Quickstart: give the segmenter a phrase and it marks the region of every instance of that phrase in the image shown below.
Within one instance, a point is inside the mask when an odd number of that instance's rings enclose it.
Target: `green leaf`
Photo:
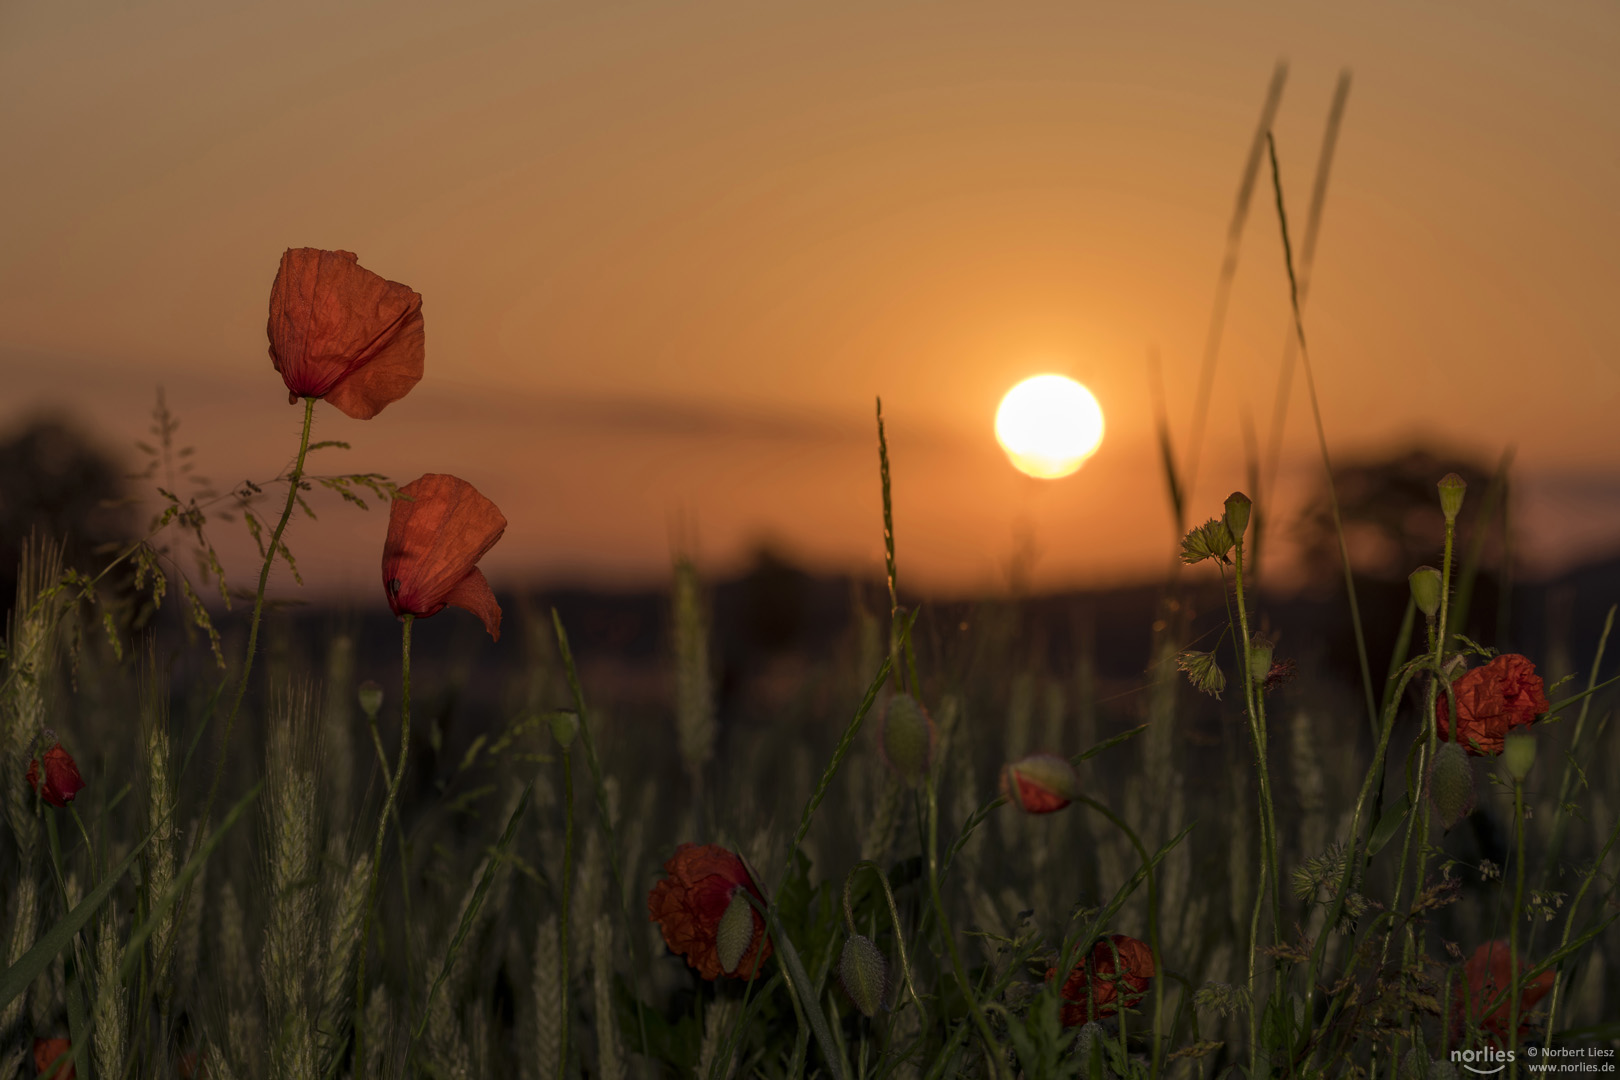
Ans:
[[[1378,853],[1397,833],[1410,810],[1411,804],[1409,796],[1403,792],[1399,801],[1390,807],[1380,819],[1374,828],[1368,842],[1367,857],[1370,858]]]

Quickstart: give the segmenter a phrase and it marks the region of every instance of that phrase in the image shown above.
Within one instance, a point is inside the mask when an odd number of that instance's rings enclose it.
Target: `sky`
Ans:
[[[274,477],[295,451],[299,419],[266,355],[266,299],[283,249],[340,248],[424,296],[426,377],[408,396],[365,423],[318,405],[315,437],[352,444],[317,455],[317,470],[462,475],[501,506],[511,525],[484,565],[497,586],[566,580],[624,588],[664,579],[675,550],[726,573],[764,543],[821,570],[875,573],[883,558],[873,401],[884,399],[902,580],[941,592],[1004,587],[1017,564],[1042,588],[1162,575],[1175,543],[1153,423],[1156,354],[1169,426],[1184,460],[1234,197],[1275,65],[1288,64],[1273,134],[1295,231],[1301,229],[1329,104],[1342,71],[1352,74],[1304,316],[1325,436],[1335,460],[1373,457],[1421,441],[1489,463],[1514,447],[1520,556],[1533,574],[1620,549],[1620,473],[1614,417],[1620,390],[1620,66],[1620,8],[1608,3],[1275,5],[1018,3],[431,3],[0,0],[0,427],[54,409],[135,465],[159,386],[215,486]],[[1265,173],[1242,234],[1190,515],[1209,517],[1244,479],[1244,422],[1267,433],[1291,318],[1278,221]],[[1067,373],[1093,389],[1108,421],[1101,450],[1073,477],[1038,482],[1013,471],[991,434],[1000,395],[1039,372]],[[387,515],[319,503],[320,521],[295,523],[291,541],[312,590],[373,589]],[[1304,382],[1295,378],[1272,504],[1285,519],[1323,472]],[[234,574],[254,569],[241,527],[218,522],[216,535]]]

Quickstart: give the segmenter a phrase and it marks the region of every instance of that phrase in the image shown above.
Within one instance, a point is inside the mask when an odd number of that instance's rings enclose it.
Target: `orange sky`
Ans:
[[[890,420],[902,576],[952,591],[1000,583],[1021,535],[1033,535],[1044,585],[1160,572],[1172,534],[1156,463],[1145,356],[1162,354],[1172,423],[1184,443],[1233,195],[1274,62],[1291,65],[1275,133],[1299,230],[1328,104],[1341,67],[1355,72],[1306,315],[1330,446],[1347,458],[1423,434],[1490,459],[1517,445],[1528,560],[1541,569],[1620,544],[1620,475],[1614,417],[1620,383],[1620,154],[1620,9],[1609,3],[1422,5],[835,3],[277,3],[71,0],[0,6],[0,327],[1,423],[42,407],[70,408],[115,449],[142,437],[154,388],[161,383],[216,482],[273,475],[295,446],[297,418],[265,353],[265,301],[284,247],[338,247],[424,294],[428,374],[413,394],[365,424],[321,406],[316,436],[355,444],[323,468],[464,475],[504,508],[512,526],[487,563],[496,582],[575,575],[624,584],[662,576],[676,531],[719,568],[767,536],[820,567],[876,567],[882,557],[871,399],[882,393]],[[1208,516],[1241,477],[1241,413],[1268,420],[1287,323],[1287,290],[1269,187],[1262,186],[1245,234],[1193,512]],[[997,399],[1017,379],[1050,369],[1092,387],[1110,424],[1101,452],[1073,478],[1043,485],[1012,472],[990,435]],[[385,517],[335,511],[293,535],[314,586],[372,586]],[[1304,396],[1294,396],[1283,500],[1319,469]]]

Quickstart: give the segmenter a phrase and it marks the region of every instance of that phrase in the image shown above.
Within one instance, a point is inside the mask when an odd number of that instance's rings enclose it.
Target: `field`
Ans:
[[[1253,560],[1267,506],[1242,493],[1183,505],[1177,468],[1163,477],[1183,533],[1144,627],[1077,618],[1062,642],[1031,630],[1029,596],[958,609],[910,596],[880,403],[871,482],[881,489],[888,580],[855,591],[837,647],[813,654],[754,653],[730,690],[718,683],[711,593],[684,559],[673,568],[664,645],[635,665],[576,648],[559,607],[498,599],[476,565],[507,525],[500,510],[459,477],[323,473],[340,447],[309,435],[318,402],[369,421],[422,377],[421,297],[336,251],[288,250],[271,294],[271,356],[305,421],[287,470],[209,499],[157,487],[160,510],[142,537],[78,566],[47,536],[27,545],[6,636],[0,774],[4,797],[0,1080],[15,1076],[272,1078],[736,1076],[1090,1078],[1526,1075],[1547,1054],[1612,1073],[1620,1026],[1615,845],[1620,836],[1609,619],[1562,662],[1496,648],[1511,625],[1480,613],[1481,563],[1505,483],[1436,474],[1420,512],[1441,542],[1412,573],[1392,625],[1364,625],[1332,482],[1325,486],[1347,623],[1271,637],[1273,596],[1256,587]],[[390,516],[380,584],[396,624],[297,617],[265,603],[267,576],[318,523],[299,506],[317,488]],[[247,526],[264,559],[256,584],[225,581],[209,530]],[[1144,662],[1124,681],[1099,669],[1099,639],[1142,641]],[[152,455],[165,468],[181,456],[160,410]],[[523,663],[483,665],[486,633]],[[1296,285],[1291,308],[1306,376],[1305,328]],[[1270,175],[1294,283],[1275,154]]]

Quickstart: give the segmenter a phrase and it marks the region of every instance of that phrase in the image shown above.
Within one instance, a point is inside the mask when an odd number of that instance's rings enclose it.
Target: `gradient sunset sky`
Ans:
[[[1173,533],[1157,462],[1148,354],[1161,356],[1171,426],[1183,451],[1233,200],[1275,63],[1289,64],[1275,132],[1297,242],[1332,93],[1343,69],[1353,72],[1305,315],[1329,446],[1346,461],[1422,440],[1490,462],[1515,445],[1522,553],[1532,573],[1620,547],[1620,7],[1612,3],[1115,4],[1045,3],[223,3],[164,0],[0,2],[0,426],[47,408],[65,412],[130,462],[160,384],[215,484],[272,477],[295,449],[298,417],[266,355],[265,303],[283,249],[340,248],[425,297],[427,375],[413,393],[367,423],[319,406],[315,438],[352,441],[317,469],[462,475],[503,507],[511,527],[484,564],[495,584],[574,579],[619,586],[662,579],[677,542],[721,573],[765,539],[819,568],[876,571],[882,556],[872,399],[881,393],[889,426],[902,576],[950,592],[996,586],[1027,539],[1042,586],[1156,575],[1167,565]],[[1210,517],[1243,476],[1243,413],[1265,434],[1289,325],[1287,279],[1265,172],[1242,244],[1192,515]],[[1096,392],[1109,426],[1101,451],[1072,478],[1044,483],[1014,473],[991,436],[998,398],[1018,380],[1048,370],[1075,376]],[[313,589],[374,588],[386,513],[333,510],[292,535]],[[1295,379],[1279,498],[1284,512],[1321,470],[1302,381]],[[219,526],[239,572],[247,540]]]

